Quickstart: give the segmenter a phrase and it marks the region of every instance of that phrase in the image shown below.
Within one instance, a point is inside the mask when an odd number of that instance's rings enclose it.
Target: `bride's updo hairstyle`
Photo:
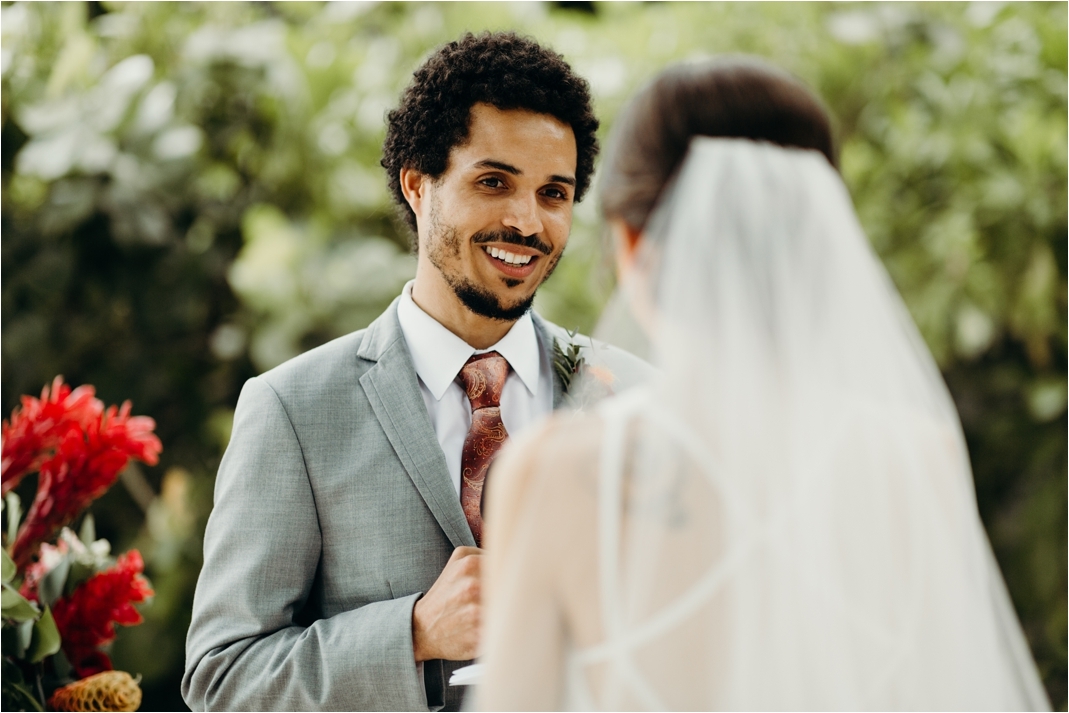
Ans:
[[[635,96],[617,121],[602,172],[599,191],[602,211],[606,219],[621,219],[634,230],[643,230],[662,192],[683,161],[693,136],[754,139],[789,147],[819,150],[836,169],[838,164],[829,115],[820,100],[795,77],[763,61],[747,57],[730,57],[677,65],[665,70]]]

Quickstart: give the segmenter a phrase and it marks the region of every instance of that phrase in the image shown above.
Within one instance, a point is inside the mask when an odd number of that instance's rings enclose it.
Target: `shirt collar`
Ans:
[[[463,366],[472,355],[495,351],[505,358],[533,397],[537,392],[541,364],[538,341],[530,313],[525,313],[498,343],[485,350],[476,350],[421,309],[411,297],[413,280],[404,286],[397,309],[401,329],[411,354],[417,375],[429,389],[436,400],[440,400]]]

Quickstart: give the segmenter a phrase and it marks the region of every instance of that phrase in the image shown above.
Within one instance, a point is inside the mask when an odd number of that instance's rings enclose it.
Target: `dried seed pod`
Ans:
[[[118,671],[104,671],[75,682],[56,690],[49,701],[50,706],[57,711],[135,711],[139,708],[142,698],[142,692],[137,681],[126,672]]]

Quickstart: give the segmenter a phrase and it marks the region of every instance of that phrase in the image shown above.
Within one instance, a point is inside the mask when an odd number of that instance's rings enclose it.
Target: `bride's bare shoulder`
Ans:
[[[596,413],[584,412],[559,412],[549,419],[545,426],[544,440],[546,445],[543,455],[547,465],[560,465],[578,460],[587,460],[596,459],[604,421]]]
[[[510,460],[526,464],[533,475],[536,471],[540,477],[556,481],[561,478],[570,479],[587,475],[593,475],[592,466],[596,464],[603,425],[602,419],[594,414],[582,412],[555,413],[540,427],[516,440],[503,455]]]
[[[595,414],[570,412],[554,414],[540,426],[512,440],[498,455],[488,478],[487,511],[516,513],[524,502],[530,503],[536,490],[540,500],[548,496],[553,500],[553,493],[570,493],[574,496],[584,492],[593,493],[596,481],[597,462],[603,422]]]

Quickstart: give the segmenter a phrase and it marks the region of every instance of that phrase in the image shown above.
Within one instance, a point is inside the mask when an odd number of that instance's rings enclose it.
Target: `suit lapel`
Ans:
[[[561,335],[554,335],[554,326],[542,318],[532,310],[531,314],[540,345],[546,356],[546,361],[550,366],[550,373],[553,384],[553,410],[559,409],[563,402],[563,388],[559,378],[552,366],[554,362],[554,340],[559,336],[562,341],[568,342],[567,333],[560,329]]]
[[[359,380],[381,426],[408,475],[453,546],[474,546],[474,541],[449,474],[445,458],[432,427],[420,392],[418,379],[398,322],[395,302],[367,329],[358,354],[362,358],[377,362]]]

